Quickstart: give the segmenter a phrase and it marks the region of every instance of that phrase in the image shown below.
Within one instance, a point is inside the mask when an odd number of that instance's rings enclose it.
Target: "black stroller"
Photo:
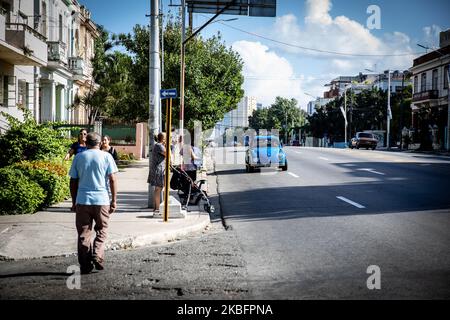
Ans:
[[[204,207],[205,211],[211,214],[215,213],[215,208],[211,203],[206,193],[201,188],[205,181],[194,182],[190,176],[183,169],[171,166],[172,173],[172,177],[170,183],[170,188],[173,190],[178,190],[178,194],[182,203],[183,208],[189,211],[188,209],[189,205],[198,205],[202,199],[205,201]]]

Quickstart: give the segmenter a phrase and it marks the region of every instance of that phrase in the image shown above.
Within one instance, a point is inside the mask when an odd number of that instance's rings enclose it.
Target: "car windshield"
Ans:
[[[269,146],[273,148],[275,147],[279,147],[280,144],[278,139],[274,137],[258,137],[253,140],[252,141],[251,146],[252,148],[260,147],[265,147]]]
[[[372,134],[368,133],[359,133],[358,136],[360,138],[373,138]]]

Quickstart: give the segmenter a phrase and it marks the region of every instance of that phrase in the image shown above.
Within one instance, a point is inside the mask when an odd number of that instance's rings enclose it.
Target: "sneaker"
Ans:
[[[94,265],[96,270],[100,270],[98,271],[104,270],[103,260],[97,257],[94,257],[92,261]]]

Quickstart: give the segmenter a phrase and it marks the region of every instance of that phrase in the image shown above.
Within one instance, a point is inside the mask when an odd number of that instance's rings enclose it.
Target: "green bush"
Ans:
[[[22,162],[14,165],[11,167],[22,171],[24,175],[41,186],[46,193],[46,196],[40,208],[45,208],[57,203],[64,201],[70,194],[69,184],[70,180],[67,174],[67,168],[62,165],[49,162],[35,161],[37,162]]]
[[[0,215],[33,214],[40,208],[46,196],[44,191],[38,183],[31,181],[23,174],[21,170],[10,168],[0,168]]]
[[[118,152],[118,156],[119,160],[124,161],[129,161],[136,160],[136,158],[133,153],[125,154],[127,153]]]
[[[55,130],[49,125],[39,125],[32,117],[28,111],[25,115],[24,122],[21,122],[15,118],[5,113],[1,114],[8,120],[9,126],[9,130],[4,134],[0,136],[0,168],[25,160],[31,161],[36,160],[62,159],[66,153],[68,144],[67,139],[64,139],[60,131]]]

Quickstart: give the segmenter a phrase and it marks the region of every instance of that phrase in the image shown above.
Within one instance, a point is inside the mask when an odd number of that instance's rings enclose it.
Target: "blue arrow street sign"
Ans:
[[[177,90],[175,89],[164,89],[160,91],[161,99],[177,98]]]

